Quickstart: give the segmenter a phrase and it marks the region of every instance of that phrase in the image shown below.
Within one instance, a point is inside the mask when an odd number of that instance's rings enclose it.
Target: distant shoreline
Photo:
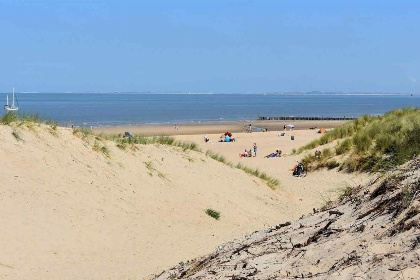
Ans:
[[[268,131],[284,131],[284,125],[292,124],[295,126],[295,130],[304,130],[313,127],[330,129],[341,125],[346,121],[300,121],[261,121],[255,120],[253,121],[212,122],[193,123],[177,124],[179,129],[175,129],[175,124],[156,124],[129,126],[120,126],[98,127],[93,128],[94,132],[110,135],[123,133],[126,131],[146,136],[163,136],[186,135],[211,134],[222,133],[228,131],[235,133],[244,132],[249,124],[252,124],[253,129],[256,129],[258,134],[261,128],[267,128]]]
[[[193,92],[160,92],[124,91],[89,91],[67,92],[51,91],[47,92],[41,91],[21,91],[23,92],[16,91],[16,93],[21,94],[133,94],[156,95],[226,95],[290,95],[300,95],[321,96],[325,96],[332,95],[336,96],[353,95],[365,95],[374,96],[378,95],[395,96],[401,96],[408,95],[419,96],[420,93],[391,93],[369,92],[324,92],[320,93],[312,92],[272,92],[238,93],[233,93]],[[4,94],[10,93],[6,91],[0,93]]]

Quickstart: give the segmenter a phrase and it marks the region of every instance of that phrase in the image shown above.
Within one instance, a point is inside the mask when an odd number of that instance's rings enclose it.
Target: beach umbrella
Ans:
[[[290,124],[285,127],[294,128],[294,125]]]

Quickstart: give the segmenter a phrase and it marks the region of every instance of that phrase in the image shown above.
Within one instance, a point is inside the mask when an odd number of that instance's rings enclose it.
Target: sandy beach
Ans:
[[[274,131],[283,130],[284,125],[292,124],[295,126],[295,130],[309,129],[311,127],[315,127],[322,128],[320,127],[330,128],[337,127],[344,123],[344,121],[241,121],[239,122],[230,122],[210,123],[212,122],[178,124],[178,129],[176,129],[174,124],[131,126],[101,127],[94,127],[94,131],[98,133],[111,134],[118,134],[123,133],[126,131],[146,136],[175,135],[182,135],[209,134],[222,133],[227,131],[234,132],[244,132],[250,123],[255,128],[266,128],[270,131]]]
[[[303,155],[291,155],[292,150],[320,136],[316,130],[302,129],[308,126],[324,126],[328,123],[295,123],[298,130],[285,132],[286,136],[278,136],[279,132],[234,133],[235,143],[218,143],[220,134],[207,134],[211,141],[204,143],[202,134],[176,136],[180,141],[197,143],[204,152],[186,151],[175,147],[160,145],[137,145],[136,149],[120,150],[114,142],[76,134],[69,128],[58,128],[55,133],[46,125],[35,125],[14,127],[0,126],[0,179],[2,184],[0,221],[4,226],[1,232],[0,276],[5,279],[73,279],[77,278],[102,279],[106,277],[133,279],[155,273],[183,261],[209,253],[220,244],[267,226],[298,218],[336,196],[336,190],[348,184],[358,185],[368,177],[358,174],[348,174],[324,170],[312,173],[304,178],[294,178],[290,170]],[[273,190],[258,178],[209,158],[204,153],[207,149],[221,154],[230,161],[261,170],[280,181],[280,187]],[[218,131],[232,130],[235,126],[225,125],[181,126],[177,132],[209,131],[209,127]],[[251,148],[254,142],[258,144],[258,155],[251,158],[239,158],[239,153]],[[222,212],[222,219],[218,222],[205,214],[206,207]],[[280,158],[263,158],[277,149],[282,149],[284,156]],[[106,147],[110,157],[100,154],[100,146]],[[239,131],[243,123],[236,123],[236,127]]]
[[[353,187],[365,182],[369,176],[357,173],[349,174],[335,170],[322,170],[310,173],[307,177],[301,178],[294,177],[291,170],[306,153],[299,155],[292,155],[292,150],[302,146],[321,135],[314,130],[303,130],[245,133],[234,133],[233,136],[237,142],[224,143],[219,141],[221,134],[208,134],[209,142],[204,143],[202,135],[190,135],[176,136],[178,140],[195,142],[204,150],[209,150],[222,155],[235,164],[240,163],[245,166],[258,169],[280,180],[280,188],[275,190],[281,197],[287,200],[295,213],[307,213],[320,206],[327,200],[335,198],[339,189],[349,185]],[[257,156],[250,158],[240,158],[239,154],[247,150],[253,149],[253,143],[256,143],[258,148]],[[278,148],[283,152],[283,156],[278,158],[265,158],[265,156],[276,151]],[[284,131],[285,136],[279,136]],[[293,134],[295,140],[290,140]],[[308,151],[308,153],[314,153],[314,151]]]
[[[102,279],[106,277],[133,279],[155,273],[183,261],[209,253],[218,245],[264,227],[300,217],[325,203],[325,199],[334,198],[336,190],[348,182],[359,184],[366,176],[344,174],[333,171],[323,171],[312,173],[305,178],[293,178],[290,170],[301,156],[290,156],[291,150],[320,136],[313,130],[286,131],[286,136],[280,138],[277,132],[235,133],[236,143],[217,143],[219,134],[209,134],[210,142],[203,144],[203,135],[177,135],[178,140],[197,142],[203,150],[209,149],[224,155],[228,160],[261,170],[280,180],[280,187],[273,191],[260,179],[211,159],[200,153],[162,145],[140,145],[134,150],[121,151],[113,142],[94,139],[81,139],[68,128],[59,128],[56,135],[46,126],[16,127],[0,126],[0,154],[2,193],[0,200],[3,206],[0,221],[4,226],[1,232],[0,276],[4,279],[73,279],[77,278]],[[257,157],[240,159],[237,154],[251,147],[255,141],[259,145]],[[206,215],[203,210],[208,207],[222,212],[221,220],[217,221]],[[267,159],[262,157],[279,148],[283,150],[285,157]],[[109,158],[96,151],[94,145],[105,145],[109,151]],[[14,130],[21,140],[17,141],[13,135]],[[290,140],[290,134],[295,135],[295,141]]]

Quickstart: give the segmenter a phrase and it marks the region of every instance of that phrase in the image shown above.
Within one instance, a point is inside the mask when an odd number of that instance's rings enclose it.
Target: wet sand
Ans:
[[[237,121],[239,122],[201,123],[178,124],[178,128],[177,130],[173,124],[131,126],[101,127],[95,127],[94,131],[98,133],[102,133],[110,135],[123,133],[126,131],[147,136],[176,135],[219,134],[228,131],[236,133],[240,132],[244,132],[249,124],[252,124],[253,128],[267,128],[268,131],[278,131],[283,130],[284,125],[292,124],[295,126],[295,130],[305,130],[311,127],[323,128],[333,128],[341,125],[346,121],[247,121]]]

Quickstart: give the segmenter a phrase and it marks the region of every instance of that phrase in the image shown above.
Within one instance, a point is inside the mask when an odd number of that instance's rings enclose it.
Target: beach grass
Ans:
[[[180,148],[184,151],[190,150],[202,153],[202,151],[195,142],[184,142],[176,140],[174,137],[166,136],[159,136],[147,137],[139,135],[135,135],[128,137],[123,137],[119,135],[93,134],[93,132],[87,129],[75,129],[74,133],[79,133],[82,135],[94,135],[99,140],[106,140],[115,142],[117,147],[123,150],[127,149],[128,145],[134,146],[135,144],[146,145],[150,145],[157,144],[171,146]],[[278,179],[273,178],[265,173],[261,172],[257,169],[253,169],[243,166],[240,164],[236,165],[230,162],[228,162],[224,156],[213,152],[208,150],[205,155],[230,167],[239,169],[249,174],[259,178],[267,183],[268,186],[272,189],[277,188],[280,184]],[[194,161],[189,159],[189,163]]]
[[[295,153],[301,153],[308,150],[339,140],[334,150],[328,149],[323,149],[321,159],[318,163],[325,164],[324,162],[338,155],[347,155],[347,157],[341,165],[340,169],[350,171],[364,171],[368,172],[375,171],[379,171],[384,172],[392,169],[408,161],[420,153],[420,108],[416,107],[400,109],[389,112],[382,116],[363,116],[347,123],[328,132],[319,138],[298,149]],[[304,162],[308,164],[317,163],[313,156],[308,155],[304,157]]]
[[[191,151],[202,152],[202,151],[195,142],[184,142],[176,140],[174,137],[166,136],[159,136],[147,137],[139,135],[135,135],[132,137],[123,137],[120,135],[114,135],[96,134],[88,128],[81,127],[79,128],[73,128],[73,134],[86,141],[89,139],[96,138],[92,148],[92,149],[103,154],[108,158],[110,157],[110,150],[100,141],[105,140],[115,142],[117,147],[122,150],[126,150],[128,146],[135,147],[135,144],[146,145],[157,144],[177,147],[182,149],[184,151],[193,150]],[[56,136],[58,135],[56,131],[58,124],[56,122],[43,118],[38,114],[25,114],[9,113],[0,118],[0,123],[3,124],[9,125],[13,123],[21,124],[40,123],[51,125],[50,133]],[[232,163],[227,161],[224,156],[208,151],[204,154],[209,157],[233,168],[239,169],[266,182],[270,188],[274,189],[280,185],[279,180],[271,177],[257,169],[253,169],[239,164],[235,165]],[[161,177],[165,177],[162,173]]]
[[[205,213],[209,216],[217,220],[219,220],[221,215],[221,213],[220,212],[210,208],[209,208],[205,210]]]
[[[43,117],[36,113],[34,114],[24,114],[16,112],[9,112],[0,118],[0,124],[7,125],[16,124],[19,126],[25,124],[43,124],[50,125],[54,130],[58,127],[58,123],[50,119]]]
[[[230,166],[230,167],[239,169],[250,175],[257,177],[266,182],[268,186],[272,189],[274,189],[280,186],[280,184],[279,180],[272,177],[268,175],[264,172],[262,172],[257,169],[253,169],[245,166],[240,163],[236,164],[236,165],[231,162],[228,162],[224,156],[213,152],[209,150],[206,152],[206,156],[207,156],[226,165]]]
[[[97,152],[101,153],[107,157],[108,159],[110,156],[110,152],[108,148],[104,145],[101,143],[97,141],[95,141],[93,146],[92,149]]]
[[[102,139],[111,141],[116,142],[118,147],[122,149],[126,149],[127,145],[139,144],[142,145],[159,144],[163,145],[179,147],[184,151],[189,150],[197,151],[201,151],[196,143],[189,143],[178,141],[173,137],[165,136],[159,136],[147,137],[139,135],[135,135],[131,137],[123,137],[119,135],[108,135],[100,134],[96,135]]]

